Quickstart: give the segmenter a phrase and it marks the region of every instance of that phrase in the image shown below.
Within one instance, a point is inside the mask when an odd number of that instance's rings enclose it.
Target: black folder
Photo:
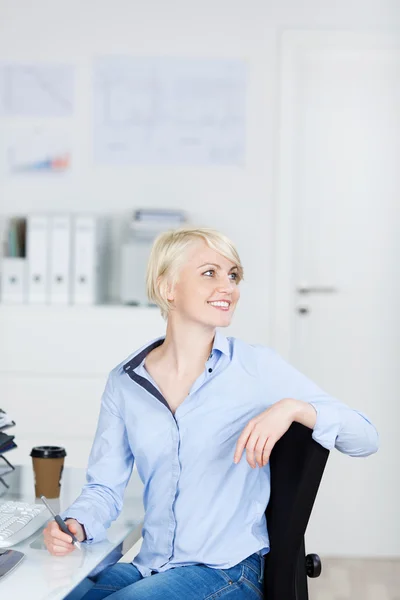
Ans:
[[[14,441],[13,441],[15,436],[8,435],[2,432],[0,432],[0,454],[1,454],[16,447],[16,445]]]

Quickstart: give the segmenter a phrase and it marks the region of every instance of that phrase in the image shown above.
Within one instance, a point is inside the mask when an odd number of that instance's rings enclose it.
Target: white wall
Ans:
[[[270,292],[272,284],[274,176],[275,168],[278,62],[277,49],[281,30],[288,28],[376,28],[393,27],[400,22],[400,13],[397,2],[337,0],[333,2],[285,0],[269,2],[262,0],[205,0],[201,1],[125,0],[71,0],[67,3],[55,0],[3,0],[0,4],[0,60],[23,61],[70,62],[76,66],[76,114],[71,120],[74,161],[73,173],[67,178],[0,180],[0,213],[69,210],[74,211],[125,212],[139,206],[178,206],[186,209],[194,221],[222,229],[236,241],[246,269],[246,281],[243,286],[241,307],[236,316],[236,333],[249,340],[264,343],[269,340]],[[247,59],[249,69],[249,81],[247,102],[247,158],[245,168],[192,168],[100,167],[93,164],[91,140],[91,67],[94,56],[125,53],[138,56],[231,57]]]
[[[390,30],[400,28],[400,9],[397,1],[336,0],[332,2],[317,0],[203,0],[196,2],[188,0],[93,0],[61,2],[57,0],[2,0],[0,4],[0,61],[31,62],[68,62],[76,66],[76,109],[70,127],[73,143],[73,168],[69,177],[10,179],[2,176],[4,163],[4,129],[11,121],[0,120],[0,215],[42,211],[61,211],[115,213],[126,215],[138,207],[177,207],[186,209],[194,222],[219,228],[236,242],[245,267],[245,281],[242,287],[242,299],[230,332],[254,343],[272,343],[272,290],[274,279],[274,200],[276,196],[278,97],[280,34],[287,29]],[[246,164],[244,168],[98,167],[92,161],[91,82],[92,58],[109,54],[127,54],[137,56],[208,57],[246,58],[249,69]],[[14,412],[18,422],[17,434],[20,448],[13,456],[20,462],[28,460],[28,451],[33,443],[66,443],[70,464],[85,463],[98,410],[99,398],[107,371],[143,342],[143,336],[154,337],[164,327],[155,313],[146,313],[145,322],[135,309],[73,309],[6,308],[0,307],[0,403]],[[71,398],[69,416],[78,428],[74,434],[64,428],[59,438],[57,416],[62,413]],[[47,429],[38,431],[36,405]],[[88,361],[90,368],[81,368]]]

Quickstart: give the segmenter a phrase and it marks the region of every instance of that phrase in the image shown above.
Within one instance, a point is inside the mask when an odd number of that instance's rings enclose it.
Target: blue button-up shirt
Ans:
[[[133,562],[144,577],[177,566],[202,563],[213,568],[230,568],[255,552],[265,554],[270,550],[265,511],[270,495],[270,465],[251,469],[244,452],[238,465],[233,462],[237,440],[248,421],[281,399],[289,397],[313,404],[318,414],[312,438],[329,450],[335,447],[340,451],[351,456],[366,456],[377,451],[379,434],[366,416],[331,397],[287,363],[273,350],[264,346],[247,344],[238,339],[226,337],[217,329],[212,350],[203,372],[193,384],[189,394],[173,414],[156,383],[144,367],[146,355],[163,342],[164,337],[159,338],[137,351],[110,373],[102,399],[98,426],[88,463],[87,482],[80,496],[62,516],[76,519],[85,526],[88,544],[105,538],[106,529],[121,511],[124,491],[135,463],[144,487],[143,499],[145,511],[142,547]]]

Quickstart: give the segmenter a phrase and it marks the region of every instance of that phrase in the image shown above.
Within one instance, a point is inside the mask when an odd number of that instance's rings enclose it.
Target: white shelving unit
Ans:
[[[47,444],[65,446],[67,453],[67,465],[85,467],[96,427],[102,393],[107,375],[113,367],[142,345],[165,332],[165,324],[157,308],[129,307],[114,305],[78,306],[0,305],[0,393],[1,405],[16,421],[15,438],[18,448],[12,451],[13,464],[27,464],[31,462],[30,451],[33,446]]]

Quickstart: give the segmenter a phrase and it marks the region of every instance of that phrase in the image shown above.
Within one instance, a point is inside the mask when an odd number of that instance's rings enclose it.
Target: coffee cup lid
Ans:
[[[65,448],[57,446],[37,446],[32,448],[30,455],[31,457],[42,458],[62,458],[66,456]]]

